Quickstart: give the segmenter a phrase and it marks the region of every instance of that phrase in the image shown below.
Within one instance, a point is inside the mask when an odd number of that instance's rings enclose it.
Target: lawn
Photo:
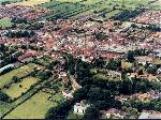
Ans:
[[[12,24],[11,19],[6,17],[7,18],[4,18],[0,19],[0,28],[4,29],[7,28],[12,27]]]
[[[5,87],[3,86],[9,84],[12,80],[13,76],[22,77],[30,73],[34,68],[38,66],[38,65],[31,63],[28,64],[23,66],[19,68],[12,70],[12,71],[1,76],[0,77],[0,88],[1,88]]]
[[[58,101],[62,100],[63,97],[59,96],[61,95],[52,96],[51,94],[40,91],[25,102],[19,106],[6,116],[4,119],[44,119],[45,117],[45,115],[49,109],[50,108],[57,105],[57,103],[49,100],[49,97],[53,97],[54,99]]]
[[[23,94],[21,93],[25,93],[28,89],[29,90],[31,86],[37,83],[40,79],[33,77],[28,77],[24,78],[21,82],[12,84],[10,87],[11,88],[6,89],[6,88],[2,90],[2,91],[8,95],[8,97],[9,95],[11,99],[17,98]]]

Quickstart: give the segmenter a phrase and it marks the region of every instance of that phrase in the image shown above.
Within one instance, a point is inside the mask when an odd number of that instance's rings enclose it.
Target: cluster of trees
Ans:
[[[151,24],[147,26],[147,30],[148,29],[155,32],[160,32],[161,30],[160,24]]]
[[[140,101],[136,100],[138,101],[134,100],[128,101],[128,103],[126,102],[122,104],[127,107],[128,107],[132,106],[138,110],[138,111],[142,111],[143,109],[146,110],[150,110],[161,111],[161,99],[155,99],[148,102],[144,102]]]
[[[142,48],[140,49],[135,49],[133,52],[134,55],[137,56],[146,56],[150,54],[148,53],[152,52],[146,49]]]
[[[99,59],[95,60],[91,63],[87,63],[83,61],[80,59],[74,59],[72,55],[68,55],[64,56],[65,60],[66,60],[65,69],[70,72],[69,73],[77,76],[77,82],[83,86],[82,88],[74,92],[74,99],[66,104],[61,104],[59,107],[53,108],[48,112],[47,117],[49,119],[53,117],[54,118],[60,118],[58,119],[65,118],[68,114],[68,113],[72,108],[72,107],[75,103],[85,99],[91,106],[87,109],[83,119],[92,120],[98,119],[99,115],[99,111],[113,107],[113,108],[122,109],[122,107],[126,106],[127,107],[134,106],[132,107],[139,109],[137,110],[149,109],[153,109],[157,110],[159,109],[158,104],[160,105],[160,101],[154,101],[151,103],[144,104],[142,103],[129,102],[126,104],[120,102],[115,99],[115,96],[120,94],[129,95],[139,92],[146,92],[152,89],[155,90],[160,89],[161,85],[156,82],[149,81],[144,79],[140,79],[136,77],[131,79],[126,76],[126,74],[121,76],[123,76],[121,80],[102,80],[92,76],[99,74],[99,71],[93,72],[89,71],[93,68],[100,68],[116,70],[120,67],[120,61],[118,60],[112,60],[107,63],[107,62],[102,59]],[[133,55],[129,55],[129,56],[130,61],[133,57]],[[155,102],[158,105],[154,105]]]
[[[45,117],[45,119],[50,120],[56,119],[61,120],[65,119],[67,116],[69,111],[72,107],[74,103],[73,101],[64,101],[64,102],[60,104],[55,107],[50,108],[46,114]]]
[[[2,5],[6,5],[12,3],[9,1],[5,1],[0,4]]]
[[[109,36],[105,33],[103,32],[99,32],[94,34],[97,40],[102,41],[102,40],[106,40],[108,37]]]
[[[0,92],[0,101],[2,101],[6,102],[10,101],[10,97],[6,94],[1,91]]]
[[[12,38],[17,37],[15,38],[26,37],[31,37],[36,34],[35,33],[34,31],[20,30],[18,31],[8,31],[5,35],[8,37]]]
[[[131,18],[135,17],[139,14],[145,11],[143,10],[145,9],[139,8],[137,8],[134,10],[129,11],[131,10],[122,10],[124,11],[119,14],[113,17],[113,19],[123,21],[129,20]]]
[[[14,17],[16,18],[12,18],[11,22],[16,24],[20,24],[23,23],[27,24],[27,19],[23,18],[18,18]]]
[[[2,55],[0,55],[0,59],[2,59],[2,61],[0,65],[0,67],[2,67],[11,63],[13,63],[17,61],[18,56],[22,55],[21,54],[21,52],[18,52],[16,47],[9,47],[2,44],[1,46],[0,44],[0,50],[2,53]]]
[[[41,71],[37,71],[39,72],[35,74],[39,77],[39,78],[43,80],[48,79],[53,75],[51,71],[47,70],[43,70]]]
[[[40,22],[36,22],[32,23],[29,23],[29,26],[26,27],[26,29],[35,30],[39,30],[44,27],[44,23]]]

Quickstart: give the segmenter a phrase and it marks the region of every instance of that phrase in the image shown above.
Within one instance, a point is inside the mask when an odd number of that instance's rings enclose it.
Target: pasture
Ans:
[[[40,91],[37,93],[29,99],[22,104],[20,105],[11,112],[8,114],[7,115],[4,119],[44,119],[45,117],[45,115],[49,109],[49,108],[57,105],[57,102],[56,101],[61,101],[63,98],[62,96],[57,94],[58,95],[54,95],[54,96],[50,94],[45,92]],[[51,96],[55,101],[55,103],[54,101],[49,99]]]
[[[38,67],[38,65],[31,63],[28,64],[23,66],[22,66],[19,68],[13,70],[5,74],[0,76],[0,88],[4,88],[3,87],[11,82],[12,82],[12,78],[15,76],[20,78],[26,75],[27,75],[34,70],[34,68]]]
[[[15,3],[16,5],[29,6],[33,6],[45,3],[51,1],[49,0],[23,0],[25,1]]]
[[[145,0],[108,0],[104,1],[98,0],[74,0],[52,0],[54,1],[47,2],[41,5],[43,7],[50,9],[51,13],[45,16],[47,17],[44,18],[52,19],[67,18],[71,18],[77,16],[84,15],[88,16],[89,15],[94,15],[98,17],[103,17],[104,19],[113,17],[116,15],[120,14],[124,11],[133,11],[138,9],[139,8],[144,7],[149,8],[150,6],[149,1]]]
[[[14,99],[19,97],[24,93],[28,91],[26,90],[29,90],[31,86],[37,83],[40,79],[32,77],[27,77],[23,79],[22,78],[21,82],[17,83],[13,83],[7,90],[6,88],[2,90],[2,91],[8,95],[11,99]]]

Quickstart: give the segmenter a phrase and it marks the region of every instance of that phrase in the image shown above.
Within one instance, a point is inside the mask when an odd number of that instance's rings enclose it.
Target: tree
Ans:
[[[99,111],[95,106],[92,106],[88,107],[83,118],[85,120],[98,120],[99,118]]]
[[[46,119],[49,120],[57,119],[60,120],[65,119],[68,114],[68,113],[71,108],[73,104],[73,101],[66,101],[62,103],[55,107],[50,108],[45,116]]]
[[[108,37],[109,36],[105,34],[107,33],[101,32],[97,32],[99,33],[95,33],[95,35],[96,39],[101,41],[107,39]]]
[[[134,62],[135,60],[134,56],[134,52],[132,51],[128,51],[127,58],[129,62]]]
[[[152,64],[148,66],[147,71],[147,72],[151,74],[155,74],[157,70],[157,66],[156,65],[152,65]]]
[[[112,59],[108,62],[107,67],[107,69],[116,70],[120,68],[121,66],[121,61],[120,60],[116,60]]]
[[[6,94],[0,91],[0,101],[4,101],[5,102],[10,100],[9,96]]]
[[[20,78],[16,76],[13,76],[12,79],[14,82],[15,83],[20,82]]]

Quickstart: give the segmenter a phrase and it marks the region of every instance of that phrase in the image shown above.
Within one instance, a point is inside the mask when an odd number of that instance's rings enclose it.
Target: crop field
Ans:
[[[21,0],[0,0],[0,4],[5,2],[8,3],[13,3],[23,1]]]
[[[49,98],[52,97],[56,100],[54,101],[59,101],[63,99],[63,97],[62,96],[57,94],[57,95],[52,96],[51,94],[44,92],[40,91],[25,102],[19,106],[6,116],[4,119],[12,119],[10,118],[14,119],[18,118],[19,119],[42,119],[46,116],[45,115],[49,108],[57,105],[57,102],[52,101],[51,102]]]
[[[124,11],[134,11],[138,9],[139,8],[144,7],[151,8],[149,2],[150,1],[144,0],[108,0],[104,1],[100,0],[88,0],[84,1],[80,0],[72,1],[74,0],[52,0],[54,1],[47,2],[41,5],[44,7],[48,9],[52,12],[45,17],[51,19],[65,18],[69,18],[77,16],[77,17],[85,15],[94,15],[98,17],[109,18],[110,18],[116,15],[120,14]]]
[[[19,68],[12,70],[12,71],[1,76],[0,77],[0,88],[5,87],[3,86],[9,84],[12,80],[13,77],[16,76],[20,78],[28,74],[36,67],[38,67],[38,65],[31,63],[28,64],[23,66]]]
[[[45,2],[49,2],[51,0],[26,0],[28,1],[25,0],[21,2],[17,2],[16,5],[30,6],[33,6],[45,3]]]
[[[2,91],[8,95],[11,99],[14,99],[19,97],[28,90],[29,90],[31,86],[37,83],[40,79],[32,77],[27,77],[23,79],[22,78],[21,82],[17,83],[13,83],[10,87],[11,88],[6,89],[6,88],[2,90]]]
[[[0,28],[4,29],[7,28],[12,27],[12,23],[10,18],[4,18],[0,19]]]

